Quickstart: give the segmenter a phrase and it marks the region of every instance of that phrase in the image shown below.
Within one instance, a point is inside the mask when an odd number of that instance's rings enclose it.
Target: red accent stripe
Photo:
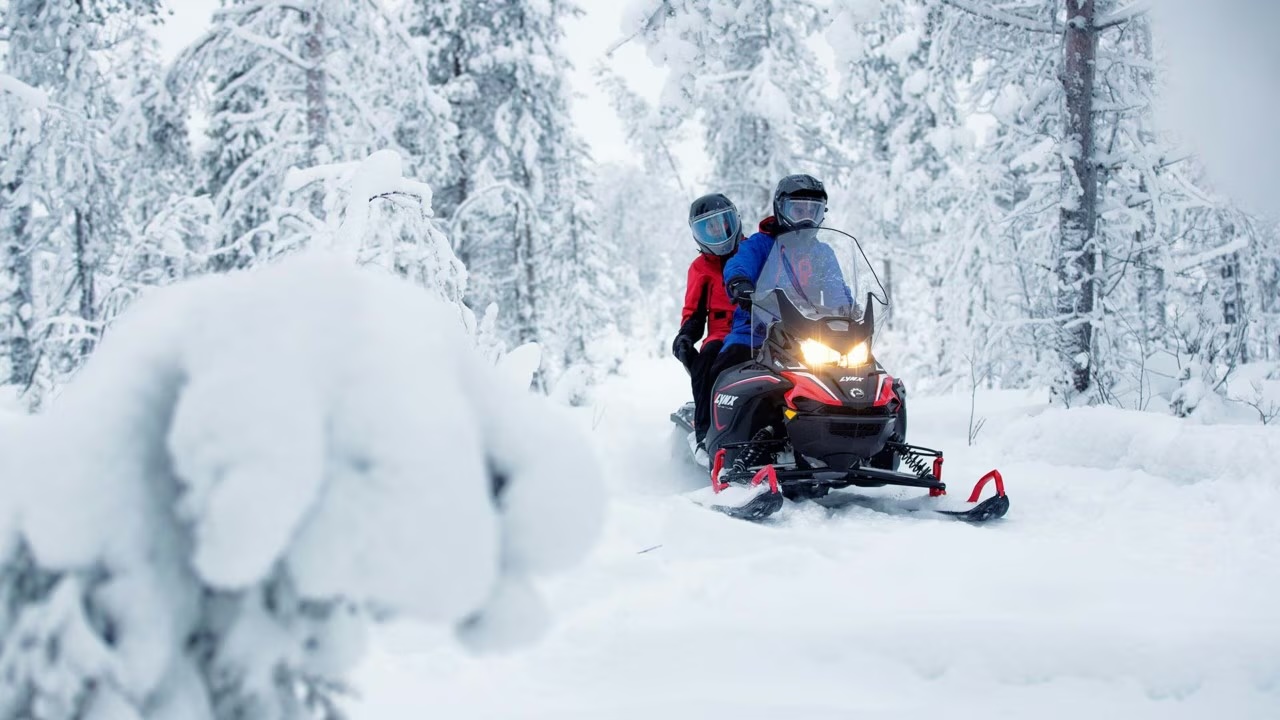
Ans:
[[[997,496],[1005,497],[1005,492],[1003,479],[998,470],[993,469],[981,478],[974,487],[970,496],[967,502],[974,503],[978,502],[982,491],[988,482],[994,480],[996,489]]]
[[[793,383],[794,387],[786,393],[785,397],[788,407],[795,408],[794,399],[799,398],[807,398],[824,404],[838,406],[843,405],[843,401],[825,386],[810,375],[806,373],[782,372],[783,376]]]
[[[880,386],[876,401],[874,403],[873,407],[881,407],[898,398],[893,388],[894,378],[886,374],[881,376]]]

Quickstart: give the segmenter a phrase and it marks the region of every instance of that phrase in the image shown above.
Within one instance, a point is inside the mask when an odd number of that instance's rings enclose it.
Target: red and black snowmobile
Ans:
[[[907,397],[902,382],[887,373],[872,354],[876,301],[887,307],[885,294],[855,238],[840,231],[820,227],[779,234],[756,285],[751,316],[752,347],[758,347],[753,360],[727,369],[717,380],[713,394],[712,421],[705,443],[711,460],[709,489],[696,493],[696,501],[736,517],[760,520],[780,510],[785,500],[825,499],[832,490],[892,486],[919,488],[929,496],[903,505],[903,510],[935,512],[975,523],[1003,517],[1010,506],[1001,475],[993,470],[976,483],[966,503],[952,503],[942,478],[943,452],[907,443]],[[857,279],[866,273],[874,279],[881,294],[868,292],[861,308],[853,299],[858,297]],[[679,427],[692,431],[691,405],[670,416]],[[982,500],[984,487],[993,482],[995,494]]]

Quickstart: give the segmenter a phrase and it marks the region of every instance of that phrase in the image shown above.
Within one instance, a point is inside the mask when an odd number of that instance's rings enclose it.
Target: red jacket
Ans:
[[[679,334],[687,336],[696,341],[703,337],[705,328],[706,342],[721,340],[729,333],[736,306],[730,301],[724,286],[723,270],[727,257],[701,254],[689,266],[686,293],[682,315],[682,322]]]

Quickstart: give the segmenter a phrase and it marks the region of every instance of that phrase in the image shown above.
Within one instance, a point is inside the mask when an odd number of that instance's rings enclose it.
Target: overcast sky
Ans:
[[[622,36],[621,23],[627,0],[586,0],[580,3],[586,14],[567,25],[564,45],[575,68],[571,76],[575,94],[573,109],[576,126],[588,142],[597,161],[633,163],[636,155],[627,145],[623,130],[607,98],[595,85],[590,69],[604,56],[606,50]],[[172,58],[208,28],[213,10],[218,7],[218,0],[168,0],[173,12],[158,34],[165,57]],[[641,94],[651,99],[657,99],[665,72],[653,66],[635,42],[617,50],[608,62]],[[685,181],[688,185],[696,178],[698,161],[686,163]],[[683,152],[686,156],[697,153],[694,148]]]

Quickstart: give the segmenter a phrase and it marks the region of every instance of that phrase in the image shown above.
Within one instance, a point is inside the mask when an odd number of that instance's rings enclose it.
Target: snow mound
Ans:
[[[1071,409],[1052,408],[1009,425],[1000,438],[1001,447],[1009,456],[1035,459],[1057,465],[1071,465],[1101,469],[1141,470],[1154,475],[1185,483],[1224,478],[1275,481],[1274,458],[1280,455],[1280,429],[1267,426],[1228,425],[1201,425],[1171,416],[1107,407],[1088,407]]]
[[[34,692],[39,702],[102,702],[156,717],[147,708],[172,707],[174,717],[198,718],[235,710],[254,717],[288,716],[280,678],[336,683],[360,653],[366,619],[398,614],[453,625],[477,648],[501,647],[536,636],[544,621],[532,577],[576,563],[593,543],[602,523],[603,492],[578,432],[550,401],[530,394],[519,373],[481,361],[463,327],[460,308],[379,270],[361,269],[333,257],[310,255],[244,273],[206,278],[154,292],[119,320],[78,378],[44,416],[8,419],[0,450],[0,561],[21,554],[32,577],[63,577],[10,618],[0,613],[0,716],[6,716],[6,700]],[[57,673],[33,661],[48,648],[55,648]],[[16,634],[35,627],[43,645]]]

